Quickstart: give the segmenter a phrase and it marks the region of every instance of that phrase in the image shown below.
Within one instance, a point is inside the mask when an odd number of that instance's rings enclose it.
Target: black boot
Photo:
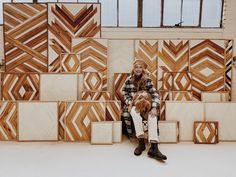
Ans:
[[[145,143],[144,138],[138,138],[138,141],[139,143],[134,152],[134,154],[138,156],[142,154],[142,153],[145,149]]]
[[[159,149],[158,148],[158,144],[156,143],[151,143],[151,146],[148,152],[148,154],[149,156],[158,160],[167,160],[167,157],[161,153]]]

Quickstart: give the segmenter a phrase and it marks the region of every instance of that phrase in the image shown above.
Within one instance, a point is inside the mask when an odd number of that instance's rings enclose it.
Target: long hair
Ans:
[[[146,86],[148,75],[145,70],[143,70],[141,75],[139,76],[135,76],[134,72],[134,68],[131,73],[131,82],[135,87],[137,90],[137,91],[146,90]]]

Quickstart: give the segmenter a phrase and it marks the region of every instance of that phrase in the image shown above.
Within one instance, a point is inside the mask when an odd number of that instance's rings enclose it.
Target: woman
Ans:
[[[158,141],[159,143],[158,136],[159,132],[158,130],[157,109],[159,109],[159,101],[157,92],[153,85],[151,79],[147,76],[146,72],[147,64],[142,60],[136,59],[133,65],[133,69],[130,76],[127,79],[123,88],[123,93],[125,104],[122,116],[126,126],[128,135],[131,137],[133,133],[132,125],[134,127],[139,143],[134,152],[135,155],[141,155],[145,149],[144,132],[142,124],[142,118],[140,114],[135,111],[135,107],[133,104],[133,97],[136,92],[143,91],[150,93],[152,100],[152,107],[149,113],[148,118],[148,139],[151,144],[148,154],[150,157],[162,160],[166,160],[168,158],[160,152],[158,148]]]

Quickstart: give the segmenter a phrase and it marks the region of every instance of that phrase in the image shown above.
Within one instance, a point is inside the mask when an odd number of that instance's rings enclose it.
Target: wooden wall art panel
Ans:
[[[48,63],[47,54],[48,29],[47,26],[47,4],[29,4],[19,3],[15,4],[4,4],[4,10],[3,14],[4,22],[5,49],[6,72],[47,72],[48,68],[47,63]]]
[[[62,53],[61,56],[61,61],[60,66],[61,72],[70,73],[81,73],[80,61],[80,57],[79,54],[75,54],[69,53],[71,54],[66,53]]]
[[[106,121],[119,121],[121,118],[121,102],[119,101],[107,101],[105,102],[106,104]]]
[[[87,101],[91,100],[96,101],[102,101],[111,100],[111,93],[108,91],[82,91],[81,99],[83,100],[87,100]]]

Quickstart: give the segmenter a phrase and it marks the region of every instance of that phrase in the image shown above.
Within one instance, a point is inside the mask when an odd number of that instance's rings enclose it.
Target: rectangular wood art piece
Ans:
[[[72,53],[72,39],[82,37],[101,37],[101,25],[100,14],[101,14],[100,10],[101,3],[88,4],[90,3],[79,4],[71,3],[48,3],[48,22],[49,26],[48,27],[49,33],[48,37],[49,59],[49,72],[60,72],[60,53]]]
[[[195,99],[200,100],[201,96],[201,91],[223,91],[225,86],[225,45],[224,40],[191,40],[190,47],[190,71],[192,74],[192,84],[193,94]]]
[[[113,122],[110,122],[105,121],[101,122],[92,122],[91,125],[91,144],[112,144],[113,142]]]
[[[119,121],[121,118],[121,102],[119,101],[107,101],[105,102],[106,106],[106,121]]]
[[[83,75],[83,90],[86,91],[101,91],[106,89],[106,84],[104,87],[103,82],[103,77],[104,79],[103,75],[105,75],[101,72],[84,72]]]
[[[61,57],[60,60],[60,72],[71,73],[81,73],[80,59],[80,55],[79,54],[69,53],[70,54],[66,53],[63,53],[59,56]]]
[[[4,20],[4,27],[5,47],[5,51],[6,71],[9,72],[47,72],[48,68],[47,63],[48,63],[47,54],[48,31],[47,24],[47,4],[36,4],[13,3],[9,4],[4,4],[3,16]]]
[[[147,71],[149,75],[153,82],[155,88],[157,88],[157,68],[158,50],[158,41],[156,40],[135,40],[135,59],[140,59],[144,61],[147,65]]]
[[[173,81],[173,85],[172,90],[175,91],[187,91],[192,90],[192,77],[190,72],[172,72]]]
[[[89,141],[91,138],[91,122],[96,122],[105,121],[105,103],[103,102],[94,102],[88,101],[90,102],[84,101],[80,101],[82,102],[67,102],[66,109],[65,121],[66,123],[66,131],[65,135],[66,137],[66,141]]]
[[[161,121],[157,122],[159,123],[159,129],[160,135],[159,137],[160,143],[178,143],[179,141],[179,122],[177,121]]]
[[[195,121],[194,124],[194,143],[197,144],[214,144],[218,143],[218,122],[214,121]]]
[[[171,99],[173,101],[191,101],[193,100],[193,96],[192,91],[170,91]]]
[[[189,41],[187,40],[160,40],[158,44],[158,57],[159,55],[158,62],[158,90],[164,90],[163,85],[162,87],[163,77],[163,72],[179,72],[188,71],[189,61]]]
[[[0,101],[0,141],[13,141],[17,139],[17,107],[16,102],[4,101]]]
[[[33,73],[29,74],[17,73],[6,73],[2,74],[2,99],[5,100],[29,100],[27,101],[35,100],[39,100],[39,92],[40,82],[40,78],[39,74],[35,74]]]
[[[102,101],[111,100],[111,93],[108,91],[82,91],[81,99],[83,100],[87,100],[87,101],[91,100],[96,101]]]

